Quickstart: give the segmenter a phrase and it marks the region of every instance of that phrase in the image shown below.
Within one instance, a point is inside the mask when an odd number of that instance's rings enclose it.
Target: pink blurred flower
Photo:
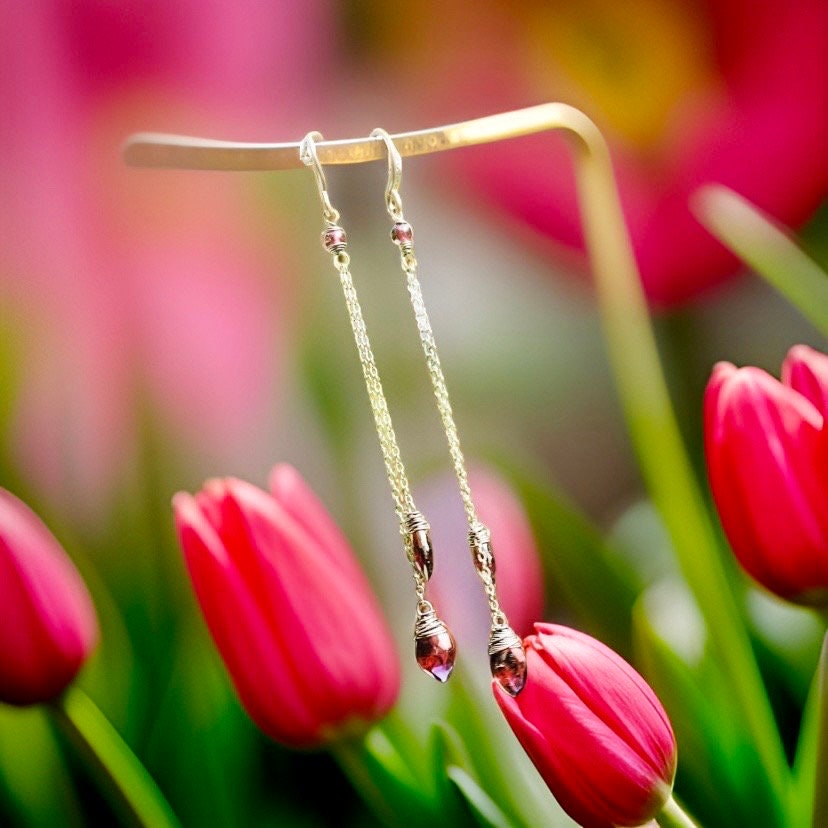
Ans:
[[[591,828],[640,825],[657,815],[671,795],[676,766],[676,744],[670,722],[660,702],[644,679],[622,658],[594,638],[560,625],[537,623],[536,633],[526,638],[528,682],[519,696],[511,697],[492,681],[495,698],[513,731],[561,806],[581,825]]]
[[[52,700],[69,685],[96,645],[99,634],[96,616],[90,596],[79,574],[62,548],[37,516],[20,500],[4,489],[0,489],[0,657],[0,701],[17,705],[29,705]]]
[[[624,208],[647,295],[656,305],[669,306],[690,299],[737,271],[738,262],[698,224],[688,209],[688,198],[699,186],[712,182],[726,184],[787,225],[799,225],[811,215],[828,191],[828,49],[828,6],[821,0],[755,3],[748,0],[697,1],[638,0],[632,4],[597,0],[585,3],[472,4],[431,2],[425,13],[406,20],[406,37],[400,40],[397,8],[378,3],[371,4],[376,64],[366,67],[376,74],[393,55],[393,102],[407,101],[424,127],[560,99],[580,107],[594,119],[609,140]],[[569,249],[583,249],[570,153],[563,140],[547,134],[448,155],[466,184],[504,212]]]
[[[396,651],[381,610],[342,533],[294,468],[281,464],[272,473],[270,495],[239,479],[210,480],[195,497],[179,492],[173,502],[179,537],[195,591],[209,628],[243,704],[254,722],[275,740],[294,747],[313,747],[379,720],[393,706],[399,690],[400,675]]]
[[[138,429],[139,395],[146,390],[181,444],[199,447],[219,460],[256,445],[266,431],[278,368],[280,328],[273,324],[282,291],[274,277],[290,265],[290,250],[250,216],[262,205],[248,196],[249,179],[243,176],[127,170],[120,158],[120,146],[129,132],[150,129],[255,139],[306,131],[310,105],[324,107],[325,55],[330,54],[325,3],[280,4],[142,0],[115,4],[96,0],[84,3],[4,3],[0,15],[3,31],[12,32],[0,55],[0,220],[3,260],[0,264],[0,298],[15,309],[6,319],[21,346],[20,396],[16,403],[12,446],[24,471],[49,495],[96,508],[120,471],[129,466]]]
[[[826,424],[828,393],[828,356],[800,344],[791,349],[783,365],[781,383],[757,367],[738,368],[726,362],[715,365],[705,396],[705,446],[710,485],[723,527],[734,553],[745,570],[763,586],[785,599],[824,605],[828,600],[828,428]]]
[[[496,580],[499,599],[513,629],[521,636],[530,632],[535,619],[543,615],[544,601],[543,572],[536,544],[528,518],[522,505],[506,482],[492,470],[477,465],[470,470],[470,484],[481,521],[490,529],[497,567]],[[488,637],[488,610],[482,587],[469,554],[453,554],[453,550],[464,543],[468,530],[454,476],[446,475],[438,479],[428,481],[418,490],[417,501],[431,525],[435,546],[435,571],[428,587],[447,624],[459,640],[478,641],[481,648]],[[461,602],[455,598],[459,595],[465,596]]]

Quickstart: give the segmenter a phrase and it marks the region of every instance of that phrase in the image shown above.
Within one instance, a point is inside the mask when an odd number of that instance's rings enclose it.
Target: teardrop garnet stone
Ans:
[[[456,643],[450,631],[442,624],[442,629],[437,631],[430,635],[415,638],[415,653],[417,662],[421,669],[428,673],[441,683],[445,683],[451,675],[455,663],[456,653]]]

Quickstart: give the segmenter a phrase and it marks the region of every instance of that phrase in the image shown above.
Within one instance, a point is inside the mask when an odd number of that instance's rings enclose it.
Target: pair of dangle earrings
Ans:
[[[434,568],[434,555],[428,521],[416,507],[403,463],[351,273],[346,234],[339,222],[341,216],[330,201],[324,171],[317,155],[316,142],[324,139],[319,132],[310,132],[300,144],[300,158],[314,173],[326,224],[321,237],[339,276],[363,374],[407,557],[411,566],[417,600],[414,628],[415,656],[420,667],[441,682],[447,681],[454,666],[457,648],[454,638],[426,596],[426,586]],[[397,247],[426,362],[469,527],[468,540],[473,562],[487,598],[491,619],[488,653],[492,675],[507,692],[515,696],[522,690],[526,679],[526,658],[520,638],[511,628],[498,600],[495,577],[495,561],[489,530],[477,517],[447,389],[418,277],[411,225],[404,218],[399,190],[403,165],[400,154],[386,130],[376,129],[370,134],[385,144],[388,162],[388,179],[385,192],[386,209],[392,221],[391,239]]]

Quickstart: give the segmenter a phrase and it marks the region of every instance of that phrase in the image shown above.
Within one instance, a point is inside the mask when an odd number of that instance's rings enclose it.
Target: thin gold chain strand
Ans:
[[[450,455],[458,483],[460,494],[470,529],[474,528],[479,523],[468,480],[468,476],[446,384],[429,318],[425,306],[421,288],[417,274],[417,264],[412,252],[402,251],[403,269],[406,273],[408,290],[413,308],[431,382],[448,444]]]
[[[403,217],[399,194],[390,183],[387,199],[388,211],[395,223],[392,232],[392,239],[400,248],[401,262],[423,349],[429,374],[443,425],[469,526],[468,539],[476,570],[483,586],[492,622],[489,641],[489,657],[492,676],[512,696],[518,695],[526,684],[526,656],[521,640],[511,628],[498,600],[495,575],[495,562],[489,529],[479,521],[470,490],[467,473],[447,388],[429,318],[425,306],[417,273],[417,264],[413,249],[413,230]]]
[[[358,353],[388,478],[397,514],[401,524],[405,523],[406,515],[416,510],[408,481],[373,353],[368,336],[362,312],[350,270],[348,258],[341,253],[335,254],[334,263],[337,268]]]
[[[389,201],[389,211],[397,221],[396,227],[403,227],[410,235],[404,239],[392,238],[400,244],[401,266],[406,275],[406,282],[428,370],[448,444],[450,454],[469,527],[469,538],[475,560],[475,564],[485,592],[493,624],[504,626],[508,623],[497,596],[494,572],[494,560],[491,548],[489,530],[479,521],[472,496],[468,476],[450,401],[447,386],[439,358],[436,343],[424,301],[417,273],[417,263],[413,250],[413,233],[408,223],[404,222],[398,194],[397,198]]]

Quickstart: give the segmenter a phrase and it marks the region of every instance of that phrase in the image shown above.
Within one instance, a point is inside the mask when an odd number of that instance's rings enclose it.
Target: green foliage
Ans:
[[[797,246],[790,233],[748,201],[733,191],[721,185],[710,185],[697,192],[694,202],[695,213],[705,226],[752,269],[774,287],[809,320],[823,335],[828,336],[828,275]]]

